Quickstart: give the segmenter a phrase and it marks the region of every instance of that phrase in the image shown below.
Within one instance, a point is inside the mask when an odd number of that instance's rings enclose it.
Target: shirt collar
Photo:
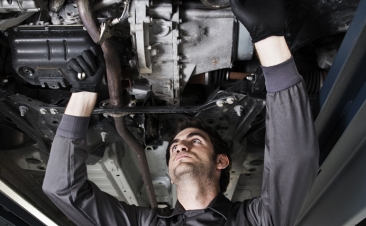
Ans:
[[[206,209],[210,209],[221,215],[227,220],[231,207],[232,202],[227,198],[220,192],[211,202]],[[158,214],[158,217],[165,218],[170,218],[172,217],[187,212],[178,200],[172,212],[165,209]]]
[[[216,197],[216,198],[211,201],[207,208],[211,209],[216,212],[220,214],[227,220],[231,209],[232,202],[220,192]]]

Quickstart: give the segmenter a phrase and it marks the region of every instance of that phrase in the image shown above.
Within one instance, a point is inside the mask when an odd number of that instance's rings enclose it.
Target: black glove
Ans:
[[[284,36],[284,31],[285,13],[284,0],[230,0],[233,13],[242,24],[246,27],[250,34],[252,38],[252,42],[255,43],[266,38],[270,36]]]
[[[88,92],[96,92],[97,89],[105,73],[105,63],[103,58],[103,54],[101,50],[94,48],[90,48],[92,49],[83,51],[82,55],[78,56],[79,57],[74,58],[67,62],[67,68],[68,80],[72,87],[70,91],[74,93],[77,92],[87,91]]]

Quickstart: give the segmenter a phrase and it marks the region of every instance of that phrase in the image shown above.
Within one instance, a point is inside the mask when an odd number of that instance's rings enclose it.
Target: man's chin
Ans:
[[[186,176],[190,174],[194,171],[194,167],[193,164],[185,162],[180,162],[174,170],[173,172],[175,177],[176,178],[178,179],[183,176]]]

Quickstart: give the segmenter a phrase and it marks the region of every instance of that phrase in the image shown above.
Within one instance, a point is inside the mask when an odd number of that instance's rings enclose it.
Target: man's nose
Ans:
[[[181,142],[177,145],[176,149],[177,147],[177,152],[179,153],[181,151],[188,151],[189,150],[187,145],[183,142]]]

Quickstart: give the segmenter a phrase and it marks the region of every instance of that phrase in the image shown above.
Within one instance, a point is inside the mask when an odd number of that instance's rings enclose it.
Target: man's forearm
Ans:
[[[263,66],[267,67],[277,65],[287,60],[291,57],[291,53],[289,49],[285,40],[284,36],[272,36],[255,43],[255,47],[262,65]]]
[[[80,92],[76,93],[73,93],[71,97],[67,107],[65,111],[65,114],[73,116],[77,116],[88,117],[90,116],[94,108],[97,98],[97,93],[91,92]]]

